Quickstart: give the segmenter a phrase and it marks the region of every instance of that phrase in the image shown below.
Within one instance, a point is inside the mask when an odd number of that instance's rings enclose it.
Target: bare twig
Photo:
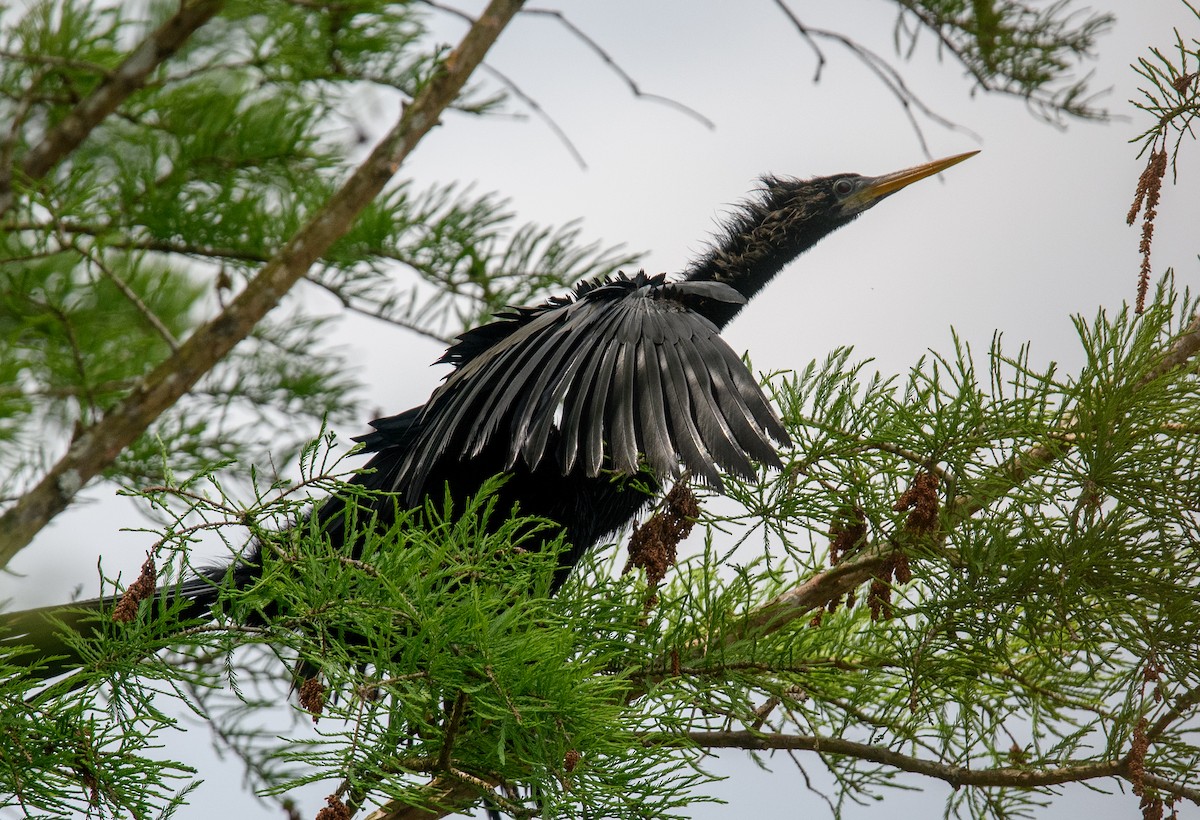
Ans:
[[[453,339],[416,323],[404,319],[390,313],[381,304],[374,307],[360,304],[335,284],[327,282],[316,276],[307,276],[309,282],[325,290],[339,301],[344,309],[394,325],[445,345],[451,344]]]
[[[681,102],[671,98],[643,91],[630,74],[624,70],[600,44],[576,25],[559,10],[549,9],[527,8],[522,10],[522,14],[546,16],[553,19],[566,29],[589,49],[624,82],[636,98],[668,106],[695,120],[710,130],[715,128],[715,124],[701,113]],[[433,0],[421,0],[428,6],[469,21],[472,17],[458,9]],[[529,98],[497,73],[498,78],[530,105],[536,114],[542,110]],[[566,141],[568,149],[582,163],[581,159],[570,142]],[[546,118],[548,123],[554,131],[562,137],[561,132],[554,123]]]
[[[0,567],[31,541],[35,534],[68,505],[76,493],[100,472],[234,348],[309,269],[351,227],[356,217],[380,192],[458,94],[493,43],[521,6],[521,0],[494,0],[409,105],[405,107],[399,121],[341,187],[247,285],[222,313],[192,334],[174,355],[167,358],[124,400],[75,439],[69,449],[44,477],[0,518]]]
[[[522,10],[524,14],[548,16],[554,19],[589,48],[615,73],[623,80],[635,97],[671,107],[691,118],[710,130],[715,129],[715,124],[700,112],[675,99],[643,91],[634,79],[592,38],[583,31],[559,10],[530,8]]]
[[[535,99],[518,86],[511,78],[489,65],[485,65],[480,68],[495,77],[499,81],[515,96],[521,100],[554,134],[564,146],[581,169],[587,169],[587,164],[582,154],[564,130]]]
[[[817,41],[818,38],[832,41],[845,48],[875,75],[899,102],[917,138],[924,154],[930,154],[924,133],[916,116],[917,112],[947,129],[961,132],[979,141],[979,135],[939,114],[927,105],[908,87],[899,71],[880,55],[841,33],[809,26],[802,22],[783,0],[775,0],[775,4],[788,19],[797,32],[814,51],[817,61],[813,82],[819,82],[827,60]]]

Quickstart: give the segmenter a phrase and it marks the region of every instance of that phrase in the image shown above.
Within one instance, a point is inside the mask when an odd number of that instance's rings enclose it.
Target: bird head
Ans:
[[[936,160],[881,176],[868,176],[850,173],[809,179],[769,176],[763,177],[760,191],[733,213],[724,230],[707,252],[689,266],[684,278],[693,281],[716,281],[730,285],[746,299],[750,299],[787,264],[831,232],[848,223],[883,199],[915,182],[938,173],[978,153],[973,151]],[[720,303],[704,313],[719,326],[726,324],[740,310],[740,305]]]
[[[938,173],[975,155],[979,151],[972,151],[924,163],[910,168],[878,176],[867,176],[850,173],[827,177],[819,181],[824,191],[830,211],[844,219],[852,218],[872,207],[887,197],[915,182]]]

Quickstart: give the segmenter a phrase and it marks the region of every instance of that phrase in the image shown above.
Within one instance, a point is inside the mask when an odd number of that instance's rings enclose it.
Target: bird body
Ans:
[[[714,282],[667,282],[666,277],[641,274],[584,282],[569,296],[503,314],[493,322],[463,334],[440,360],[456,367],[424,406],[373,422],[374,431],[358,439],[373,456],[360,480],[367,487],[399,495],[404,507],[414,506],[448,486],[451,498],[466,498],[493,474],[509,475],[499,494],[502,505],[562,524],[569,549],[556,580],[556,589],[587,548],[626,524],[653,498],[645,490],[685,469],[720,489],[722,470],[748,477],[754,473],[753,461],[781,467],[771,439],[787,445],[789,436],[743,362],[719,336],[717,326],[702,313],[711,304],[743,299],[731,286]],[[331,498],[325,516],[336,515],[343,501]]]
[[[974,151],[879,177],[845,174],[808,180],[765,177],[759,195],[742,206],[710,250],[689,266],[679,282],[659,276],[621,274],[577,285],[572,293],[533,307],[515,308],[460,336],[439,360],[454,367],[425,405],[372,422],[372,431],[358,439],[371,459],[353,482],[384,494],[366,501],[333,496],[316,509],[317,522],[335,546],[354,552],[353,534],[347,532],[347,504],[366,505],[377,526],[389,527],[397,509],[420,506],[426,498],[466,500],[498,473],[508,476],[498,492],[501,508],[559,523],[569,548],[561,554],[555,590],[587,550],[627,524],[651,501],[650,490],[685,471],[720,491],[723,472],[750,478],[758,466],[782,467],[775,445],[790,445],[788,434],[745,364],[718,333],[790,260],[898,189],[968,158]],[[43,675],[69,669],[71,651],[50,626],[61,611],[51,608],[0,617],[0,645],[32,645],[44,654],[67,654],[67,660],[45,667]],[[222,578],[244,587],[260,575],[263,559],[257,546],[248,557],[162,593],[187,599],[187,613],[202,617],[216,599]],[[105,603],[98,599],[73,606],[98,610]]]

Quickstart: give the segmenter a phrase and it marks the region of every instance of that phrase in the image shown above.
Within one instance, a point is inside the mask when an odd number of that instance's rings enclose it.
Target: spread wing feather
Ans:
[[[578,322],[564,322],[548,345],[553,351],[540,363],[541,371],[537,379],[525,393],[515,410],[515,415],[522,421],[514,431],[514,439],[522,441],[522,453],[531,467],[536,467],[555,419],[556,411],[561,403],[574,375],[585,358],[585,352],[582,348],[588,338],[585,324]]]
[[[665,344],[657,347],[664,380],[664,402],[666,413],[666,420],[671,426],[681,459],[691,470],[712,485],[720,487],[721,483],[717,470],[693,419],[690,394],[678,350],[675,346]]]
[[[579,469],[593,478],[606,469],[630,475],[647,466],[660,476],[679,473],[681,467],[720,488],[720,470],[751,476],[754,461],[779,466],[772,440],[788,444],[787,433],[746,367],[697,308],[706,301],[742,301],[734,289],[716,282],[666,283],[665,278],[640,275],[580,286],[573,300],[556,299],[538,308],[507,314],[495,323],[465,334],[445,358],[459,365],[421,411],[422,440],[409,450],[402,472],[410,477],[410,502],[419,499],[429,475],[441,458],[470,459],[492,446],[502,447],[507,468],[521,460],[534,469],[552,455],[563,474]]]
[[[638,432],[648,464],[657,475],[669,475],[676,467],[678,460],[675,454],[678,450],[673,443],[670,425],[662,423],[666,416],[663,393],[664,389],[656,351],[657,345],[643,341],[637,344],[637,366],[645,381],[638,405]]]
[[[638,393],[636,359],[638,341],[634,339],[620,342],[616,353],[609,407],[608,437],[611,444],[611,458],[614,469],[627,474],[634,473],[639,469],[638,456],[639,448],[635,417],[635,400]],[[640,328],[641,322],[635,324]]]
[[[714,368],[711,372],[721,372],[725,378],[725,389],[716,390],[716,394],[725,419],[737,430],[738,441],[752,446],[747,448],[747,452],[753,459],[773,467],[783,468],[774,447],[760,436],[756,437],[753,433],[764,430],[769,437],[779,441],[788,441],[788,435],[769,404],[763,400],[761,389],[741,360],[728,346],[722,345],[716,348],[723,360],[723,369]]]
[[[726,469],[743,476],[753,476],[753,467],[741,446],[736,443],[735,438],[719,407],[716,395],[725,386],[713,383],[709,370],[710,364],[702,354],[710,352],[703,349],[705,340],[695,340],[697,344],[679,346],[681,356],[692,392],[693,405],[700,428],[718,463],[726,465]],[[719,358],[712,365],[721,364]]]
[[[600,364],[596,371],[595,380],[591,388],[588,416],[579,418],[584,429],[580,431],[585,435],[584,468],[587,475],[592,476],[599,475],[603,466],[605,446],[611,422],[611,414],[606,418],[607,408],[612,391],[612,376],[621,343],[611,338],[599,353]]]

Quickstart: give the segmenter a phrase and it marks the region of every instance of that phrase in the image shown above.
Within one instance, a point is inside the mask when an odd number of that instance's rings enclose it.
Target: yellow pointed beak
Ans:
[[[864,209],[885,197],[915,182],[938,173],[979,153],[980,152],[976,150],[940,159],[902,170],[869,179],[867,184],[846,199],[846,205],[853,210]]]

